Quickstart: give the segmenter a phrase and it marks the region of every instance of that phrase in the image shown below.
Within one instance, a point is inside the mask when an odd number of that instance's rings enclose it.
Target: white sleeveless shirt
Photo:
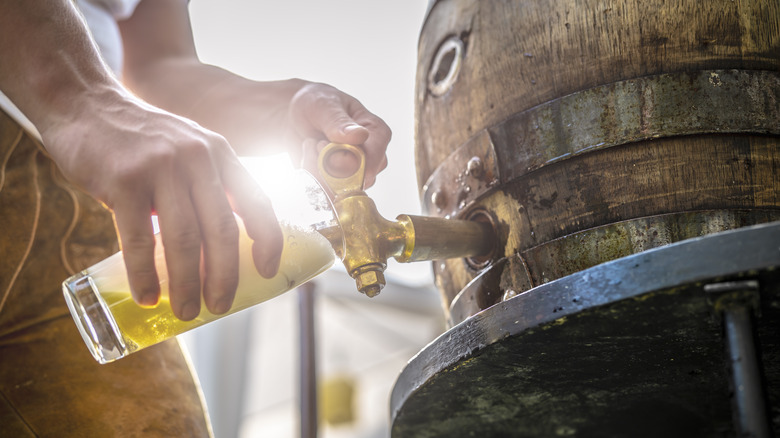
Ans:
[[[117,21],[129,18],[141,0],[75,0],[75,4],[83,16],[106,64],[110,67],[117,76],[121,76],[123,55],[121,35],[118,28]],[[40,140],[40,135],[35,127],[13,103],[0,90],[0,107],[4,110],[30,133]]]

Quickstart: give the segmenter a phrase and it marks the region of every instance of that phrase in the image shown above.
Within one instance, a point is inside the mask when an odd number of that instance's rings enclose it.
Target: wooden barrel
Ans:
[[[424,210],[429,215],[492,221],[501,245],[489,259],[435,261],[434,272],[452,327],[415,356],[400,375],[391,396],[392,436],[588,436],[674,437],[763,436],[779,433],[780,369],[777,365],[780,288],[778,240],[780,205],[780,5],[777,0],[734,1],[596,0],[441,0],[432,1],[420,36],[416,98],[416,160]]]
[[[432,0],[420,35],[416,89],[416,160],[424,210],[428,215],[463,218],[479,215],[493,222],[503,245],[491,260],[450,260],[433,263],[436,281],[453,325],[492,305],[547,282],[611,260],[692,237],[780,219],[780,3],[776,0],[735,1],[593,0],[520,1]]]

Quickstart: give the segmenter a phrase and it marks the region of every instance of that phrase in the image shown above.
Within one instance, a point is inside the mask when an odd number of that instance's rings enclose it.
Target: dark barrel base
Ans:
[[[393,437],[686,437],[740,437],[751,424],[763,424],[780,433],[780,329],[780,223],[776,222],[693,239],[608,262],[537,287],[476,314],[442,335],[411,360],[397,381],[392,397]],[[733,369],[750,358],[728,359],[723,315],[733,303],[749,310],[754,323],[757,352],[755,360],[760,386],[745,394],[744,381]],[[734,382],[744,392],[740,394],[767,407],[764,412],[745,411],[745,404],[735,397]],[[738,295],[721,293],[734,284],[745,286]]]

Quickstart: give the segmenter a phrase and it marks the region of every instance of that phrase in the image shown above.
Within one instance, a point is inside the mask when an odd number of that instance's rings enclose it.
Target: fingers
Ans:
[[[166,238],[175,238],[176,252],[169,255],[188,266],[180,271],[182,282],[170,287],[177,286],[177,297],[183,299],[181,303],[172,303],[173,309],[180,308],[182,320],[192,315],[186,312],[200,302],[200,288],[193,290],[190,285],[202,286],[203,298],[206,306],[211,313],[220,314],[227,312],[231,307],[238,284],[239,251],[238,247],[239,233],[236,221],[226,195],[221,175],[206,148],[199,148],[191,156],[193,161],[187,167],[189,174],[185,180],[191,181],[186,200],[191,198],[191,206],[184,204],[178,199],[170,199],[163,203],[173,209],[180,205],[183,211],[171,211],[168,215],[176,215],[178,229],[164,229],[162,221],[160,226],[167,257],[169,248]],[[222,138],[215,140],[218,146],[211,148],[225,151],[228,147]],[[194,157],[195,153],[204,154],[200,157]],[[187,219],[185,214],[190,214],[192,219]],[[169,264],[169,273],[173,274]],[[194,266],[198,271],[192,272]],[[191,211],[185,211],[190,206]]]
[[[367,172],[366,180],[365,185],[367,188],[373,186],[376,181],[377,175],[387,167],[388,163],[387,156],[383,155],[380,162],[378,166],[374,167],[372,172]]]
[[[358,158],[351,154],[346,152],[340,152],[331,154],[327,163],[325,163],[330,174],[336,177],[343,178],[352,175],[358,170],[359,162]],[[302,140],[302,157],[300,163],[301,167],[308,170],[319,179],[318,164],[319,154],[329,141],[317,141],[310,138]],[[384,170],[388,164],[387,156],[383,154],[379,157],[379,164],[369,165],[369,153],[376,150],[367,145],[359,146],[363,149],[366,156],[366,168],[364,180],[364,188],[370,188],[376,181],[377,174]]]
[[[324,165],[328,173],[337,178],[346,178],[358,171],[360,164],[360,158],[349,152],[344,150],[338,150],[330,153]],[[314,170],[318,169],[319,154],[327,146],[329,142],[324,140],[318,141],[309,138],[302,141],[302,148],[304,152],[304,158],[302,162],[302,167]]]
[[[113,214],[128,275],[129,284],[133,298],[138,304],[146,306],[153,306],[158,303],[160,291],[159,282],[154,261],[154,253],[155,243],[150,215],[151,207],[147,198],[140,196],[133,196],[129,193],[122,198],[122,202],[113,206]]]
[[[157,196],[156,200],[158,219],[168,272],[170,304],[175,315],[182,320],[193,320],[200,312],[200,302],[201,284],[200,279],[201,241],[201,232],[189,194],[189,190],[180,186],[177,190],[167,190]]]
[[[333,117],[332,122],[323,129],[328,141],[356,145],[364,150],[366,162],[364,187],[370,187],[374,184],[377,174],[387,165],[386,154],[386,149],[391,137],[391,131],[383,121],[369,112],[355,101],[348,107],[331,108],[329,112],[320,113],[319,117]],[[347,155],[343,157],[336,157],[332,165],[345,169],[352,169],[350,174],[357,170],[357,163]],[[344,110],[352,110],[356,120],[347,117]],[[337,115],[340,111],[342,115]]]
[[[114,192],[112,207],[121,241],[133,297],[140,305],[155,305],[159,299],[159,279],[155,270],[153,233],[149,212],[156,210],[167,269],[170,304],[175,316],[182,320],[192,320],[199,315],[201,308],[201,292],[208,311],[215,314],[225,313],[230,309],[238,283],[238,228],[221,177],[214,160],[230,148],[220,136],[208,134],[180,140],[172,151],[160,152],[166,147],[159,144],[152,158],[120,169],[123,190]]]
[[[330,174],[339,178],[344,178],[353,175],[358,169],[360,165],[360,161],[359,157],[352,153],[344,150],[340,151],[334,151],[329,154],[325,163],[324,163]]]
[[[377,174],[387,166],[386,150],[392,135],[391,131],[384,121],[367,110],[360,102],[332,87],[321,84],[310,84],[299,91],[291,105],[291,119],[298,127],[299,132],[305,137],[315,140],[326,140],[331,142],[352,144],[363,148],[366,158],[366,166],[365,187],[370,187],[375,181]],[[311,149],[303,152],[303,163],[312,164]],[[345,173],[351,164],[348,160],[338,160],[334,165],[343,166]],[[356,166],[352,166],[351,174],[356,170]]]
[[[228,195],[233,202],[237,213],[243,217],[247,233],[255,242],[252,251],[257,272],[269,279],[278,271],[283,240],[281,231],[269,201],[249,173],[240,163],[224,140],[212,140],[217,144],[206,147],[197,141],[188,152],[171,157],[169,165],[159,164],[152,184],[152,197],[140,192],[135,198],[129,196],[114,209],[134,298],[141,305],[155,305],[159,298],[159,283],[154,264],[154,242],[149,214],[153,207],[157,213],[168,273],[170,304],[175,316],[182,320],[193,320],[201,312],[201,291],[206,307],[211,313],[220,314],[227,312],[232,304],[238,284],[239,256],[239,228]],[[139,200],[153,198],[152,206]]]
[[[202,180],[194,185],[193,190],[199,194],[193,197],[201,228],[203,268],[205,275],[203,282],[203,295],[204,301],[209,311],[215,314],[220,314],[228,312],[232,304],[238,284],[239,266],[239,232],[235,217],[225,195],[224,189],[219,179],[215,178],[210,181]]]
[[[159,298],[159,287],[154,264],[154,243],[149,216],[151,210],[156,209],[168,274],[170,304],[175,316],[182,320],[193,320],[201,312],[201,295],[210,313],[221,314],[229,311],[234,299],[239,277],[239,229],[233,210],[243,217],[248,236],[254,240],[253,253],[256,269],[262,275],[269,278],[275,275],[279,266],[283,240],[281,231],[269,201],[222,136],[208,136],[178,143],[174,154],[157,154],[154,164],[155,170],[146,172],[148,190],[128,190],[128,197],[115,210],[117,225],[122,241],[134,298],[141,304],[154,305]],[[135,181],[144,180],[136,176]]]
[[[355,121],[368,130],[369,136],[363,142],[359,142],[355,135],[351,138],[345,136],[344,141],[331,139],[333,141],[361,146],[365,154],[366,162],[366,172],[364,184],[366,188],[372,186],[376,179],[377,174],[383,170],[387,165],[386,150],[392,136],[391,130],[383,120],[367,110],[356,100],[350,98],[346,110],[351,114]]]
[[[237,285],[238,269],[238,231],[218,173],[211,160],[209,141],[218,144],[222,139],[216,136],[179,142],[176,154],[160,154],[155,162],[156,170],[153,174],[154,200],[167,267],[170,304],[174,314],[181,320],[192,320],[199,315],[201,308],[201,291],[207,307],[212,313],[223,313],[230,309]]]
[[[256,271],[266,278],[272,278],[277,272],[279,267],[283,245],[283,238],[280,226],[274,213],[270,202],[258,184],[243,165],[236,159],[228,159],[222,165],[223,178],[233,204],[233,208],[241,218],[248,236],[253,240],[252,253]]]

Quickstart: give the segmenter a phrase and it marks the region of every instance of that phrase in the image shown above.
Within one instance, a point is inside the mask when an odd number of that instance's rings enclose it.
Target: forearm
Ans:
[[[200,63],[195,50],[186,0],[149,0],[139,3],[132,17],[119,23],[124,42],[125,55],[124,80],[126,85],[149,102],[194,121],[226,137],[237,153],[244,155],[264,153],[274,149],[288,151],[305,166],[309,167],[322,142],[328,141],[361,145],[367,152],[367,185],[371,185],[375,176],[386,164],[385,151],[391,136],[389,127],[354,98],[328,85],[292,80],[273,82],[255,82],[216,67]]]
[[[0,88],[31,120],[45,137],[48,128],[57,124],[63,124],[74,118],[90,97],[100,96],[105,99],[117,99],[122,93],[122,88],[102,62],[83,22],[70,1],[66,0],[9,0],[3,2],[0,12],[0,57],[3,61],[0,65]]]
[[[124,74],[125,84],[146,101],[177,114],[191,119],[208,128],[225,136],[239,155],[253,155],[276,151],[276,148],[283,148],[289,122],[287,118],[291,99],[307,82],[296,79],[268,82],[259,82],[246,79],[218,67],[200,63],[195,56],[163,60],[136,70],[126,68]]]

